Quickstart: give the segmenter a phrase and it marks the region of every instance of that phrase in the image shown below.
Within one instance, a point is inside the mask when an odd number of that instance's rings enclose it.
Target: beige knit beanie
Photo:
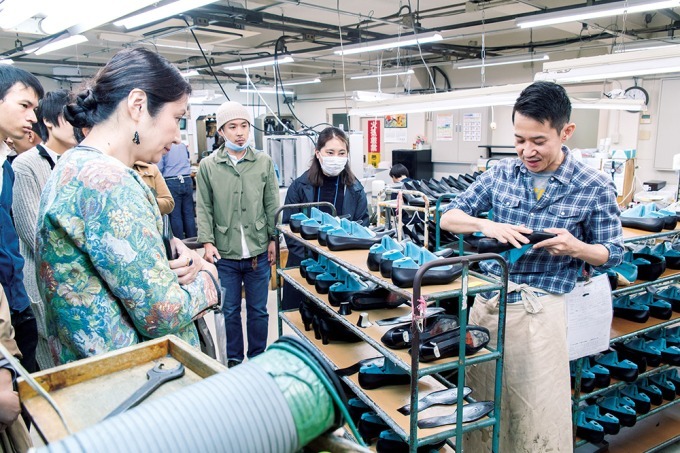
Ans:
[[[221,129],[224,124],[235,119],[243,119],[252,125],[252,120],[249,111],[240,103],[233,101],[229,101],[220,105],[216,113],[217,129]]]

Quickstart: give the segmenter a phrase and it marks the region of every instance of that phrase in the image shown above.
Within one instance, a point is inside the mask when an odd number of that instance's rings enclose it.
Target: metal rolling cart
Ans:
[[[465,357],[465,335],[460,335],[459,357],[420,364],[418,354],[411,355],[404,350],[392,350],[382,345],[380,338],[390,327],[374,324],[366,329],[358,327],[359,312],[342,316],[330,305],[327,295],[318,294],[301,276],[298,268],[280,268],[279,243],[277,239],[277,267],[279,315],[279,329],[283,322],[298,335],[319,350],[334,369],[344,368],[377,355],[382,356],[396,367],[411,374],[410,386],[392,386],[375,390],[365,390],[358,383],[357,376],[343,376],[344,382],[409,445],[410,451],[415,452],[418,447],[446,439],[456,445],[456,451],[464,452],[463,433],[484,428],[491,428],[493,451],[498,452],[500,403],[506,299],[508,271],[505,260],[497,254],[471,255],[437,260],[426,264],[417,273],[412,290],[400,288],[381,277],[380,273],[369,271],[366,265],[368,250],[329,251],[315,240],[304,240],[287,226],[278,224],[277,228],[285,238],[298,240],[304,247],[373,282],[411,301],[410,306],[369,311],[370,317],[377,319],[410,314],[413,333],[413,345],[418,344],[420,333],[417,327],[417,321],[421,315],[418,301],[423,300],[428,304],[437,304],[440,299],[456,297],[458,301],[460,328],[463,333],[467,328],[467,296],[498,289],[501,298],[497,348],[487,347],[473,355]],[[419,396],[426,392],[451,388],[455,384],[440,376],[441,372],[459,370],[456,387],[463,388],[465,384],[465,367],[475,364],[495,361],[494,411],[476,422],[462,423],[462,411],[457,411],[457,424],[422,429],[417,427],[419,411],[413,411],[409,417],[396,410],[406,402],[417,408]],[[280,311],[281,291],[280,279],[284,280],[300,291],[319,308],[337,320],[362,339],[359,343],[332,343],[325,345],[304,329],[298,310]],[[422,276],[430,267],[462,263],[462,275],[451,284],[420,287]],[[498,261],[503,273],[501,280],[495,280],[469,270],[472,263],[490,259]],[[463,392],[458,392],[458,405],[473,403],[474,393],[463,399]],[[286,206],[279,209],[317,207],[319,203]],[[434,407],[426,410],[444,411],[437,414],[451,414],[451,408]]]
[[[680,326],[680,313],[674,313],[670,320],[651,319],[644,323],[634,323],[617,317],[613,317],[610,339],[610,344],[616,344],[651,331],[669,327]],[[575,451],[582,451],[578,448],[587,448],[588,441],[576,438],[576,417],[581,404],[588,400],[629,384],[623,381],[616,381],[604,388],[599,388],[587,393],[581,393],[581,376],[584,362],[588,357],[575,360],[575,379],[572,400],[572,410],[574,429],[574,443]],[[680,282],[680,270],[666,270],[657,280],[641,282],[612,291],[612,296],[620,296],[633,294],[652,286],[662,286],[676,282]],[[624,243],[632,243],[680,236],[680,230],[671,230],[658,233],[650,233],[640,230],[624,228]],[[680,398],[676,399],[653,408],[647,414],[638,414],[636,425],[626,430],[635,430],[638,422],[642,421],[671,408],[680,406],[675,406],[680,402]],[[680,438],[680,425],[678,425],[675,435],[671,434],[668,438],[662,438],[655,433],[650,434],[655,438],[652,442],[654,451],[664,446],[677,442]],[[636,381],[665,371],[673,367],[667,364],[661,365],[640,373]],[[611,446],[615,449],[617,435],[609,436]]]

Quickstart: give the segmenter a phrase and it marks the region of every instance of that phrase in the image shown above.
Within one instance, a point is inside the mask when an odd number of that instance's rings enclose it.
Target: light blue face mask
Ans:
[[[243,146],[240,146],[234,143],[227,139],[225,139],[225,146],[230,150],[235,152],[239,152],[243,151],[247,149],[249,145],[249,141],[246,141]]]

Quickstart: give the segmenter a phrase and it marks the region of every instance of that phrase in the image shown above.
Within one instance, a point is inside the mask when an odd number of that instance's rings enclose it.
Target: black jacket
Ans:
[[[345,187],[342,212],[338,212],[338,216],[349,215],[349,219],[360,223],[364,226],[368,226],[369,220],[367,201],[366,194],[362,185],[358,180],[350,187]],[[286,195],[285,204],[311,203],[315,201],[315,189],[309,180],[307,171],[293,182],[289,188]],[[304,248],[298,243],[294,241],[288,240],[289,256],[287,266],[291,266],[298,265],[304,254]],[[301,212],[301,209],[285,209],[283,215],[283,224],[288,223],[291,215],[297,212]]]

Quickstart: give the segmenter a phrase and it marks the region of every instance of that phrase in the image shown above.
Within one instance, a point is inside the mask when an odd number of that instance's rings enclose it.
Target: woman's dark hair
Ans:
[[[45,124],[45,120],[58,127],[59,123],[59,118],[64,116],[64,107],[73,101],[72,93],[64,89],[48,92],[40,101],[36,113],[38,130],[41,138],[46,141],[49,139],[49,130]]]
[[[67,106],[64,111],[65,118],[75,127],[92,127],[108,119],[122,101],[134,88],[146,92],[149,115],[155,116],[164,104],[174,102],[191,93],[191,86],[180,73],[178,69],[162,56],[144,48],[132,48],[119,51],[87,84],[87,88],[77,96],[76,102]]]
[[[522,91],[513,108],[512,115],[512,121],[514,125],[515,113],[519,113],[544,125],[546,121],[560,134],[565,125],[569,122],[572,108],[570,100],[566,91],[562,86],[552,82],[540,81],[532,84]]]
[[[349,155],[350,151],[348,138],[344,131],[335,127],[328,127],[320,133],[314,150],[321,150],[329,140],[336,138],[344,142],[344,143]],[[323,181],[324,175],[319,161],[314,154],[308,173],[308,179],[314,187],[319,187],[323,185]],[[343,179],[346,186],[350,187],[358,180],[351,170],[348,158],[348,161],[343,171],[340,175]]]

